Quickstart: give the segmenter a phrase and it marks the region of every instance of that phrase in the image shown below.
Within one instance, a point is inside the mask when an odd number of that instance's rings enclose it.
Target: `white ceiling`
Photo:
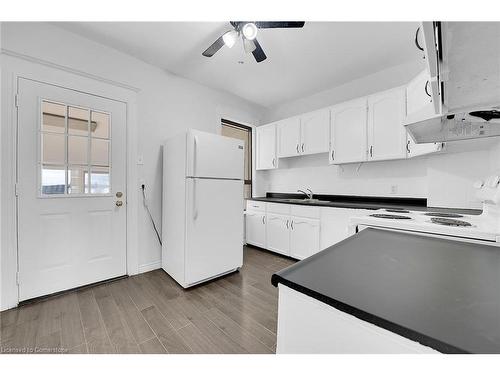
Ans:
[[[268,58],[263,63],[256,63],[251,54],[246,55],[240,41],[231,49],[224,47],[210,59],[200,54],[226,30],[232,27],[225,22],[73,22],[56,25],[88,38],[109,46],[176,74],[214,88],[221,89],[264,106],[269,107],[312,94],[399,64],[418,59],[419,55],[413,43],[417,23],[411,22],[306,22],[303,29],[273,29],[259,30],[258,39]]]

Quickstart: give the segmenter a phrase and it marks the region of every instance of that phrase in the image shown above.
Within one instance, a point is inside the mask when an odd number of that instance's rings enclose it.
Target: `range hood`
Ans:
[[[500,22],[424,22],[421,26],[425,40],[425,57],[430,78],[431,88],[435,88],[436,95],[431,96],[437,110],[413,114],[407,118],[404,125],[415,143],[442,142],[487,137],[500,136]]]
[[[487,107],[468,112],[450,113],[446,115],[438,115],[411,124],[407,124],[406,127],[408,132],[416,143],[447,142],[468,139],[482,138],[487,137],[500,136],[500,106],[496,108]]]

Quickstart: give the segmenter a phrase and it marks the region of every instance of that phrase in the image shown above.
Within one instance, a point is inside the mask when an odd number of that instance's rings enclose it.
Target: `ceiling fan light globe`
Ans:
[[[224,44],[228,47],[231,48],[233,47],[237,39],[238,35],[237,31],[233,30],[227,32],[222,36]]]
[[[256,38],[257,34],[257,26],[253,23],[247,23],[241,28],[244,37],[249,40],[253,40]]]

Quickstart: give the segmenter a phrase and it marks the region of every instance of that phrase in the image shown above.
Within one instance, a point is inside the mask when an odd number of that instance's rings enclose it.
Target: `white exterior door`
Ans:
[[[193,284],[242,266],[243,258],[243,212],[241,206],[243,198],[243,180],[232,180],[197,178],[188,178],[186,182],[186,242],[185,265],[185,284]]]
[[[302,155],[328,152],[329,148],[330,124],[330,113],[329,109],[324,109],[306,114],[301,117],[301,144],[300,148]]]
[[[18,120],[18,228],[19,300],[25,300],[127,274],[126,272],[126,105],[120,102],[30,80],[20,78],[18,90],[19,99]]]
[[[278,157],[287,157],[296,156],[300,154],[301,150],[300,138],[301,134],[300,128],[301,128],[300,118],[297,117],[280,121],[277,125],[278,139]]]
[[[330,132],[331,140],[331,148],[329,156],[329,160],[331,164],[337,164],[366,161],[367,155],[367,99],[363,98],[340,104],[331,109],[331,128]]]

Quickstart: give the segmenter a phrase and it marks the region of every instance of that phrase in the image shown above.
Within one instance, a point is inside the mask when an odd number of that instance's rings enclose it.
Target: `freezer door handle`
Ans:
[[[196,176],[196,169],[197,155],[197,151],[198,139],[196,135],[194,137],[194,141],[193,158],[193,176]]]

